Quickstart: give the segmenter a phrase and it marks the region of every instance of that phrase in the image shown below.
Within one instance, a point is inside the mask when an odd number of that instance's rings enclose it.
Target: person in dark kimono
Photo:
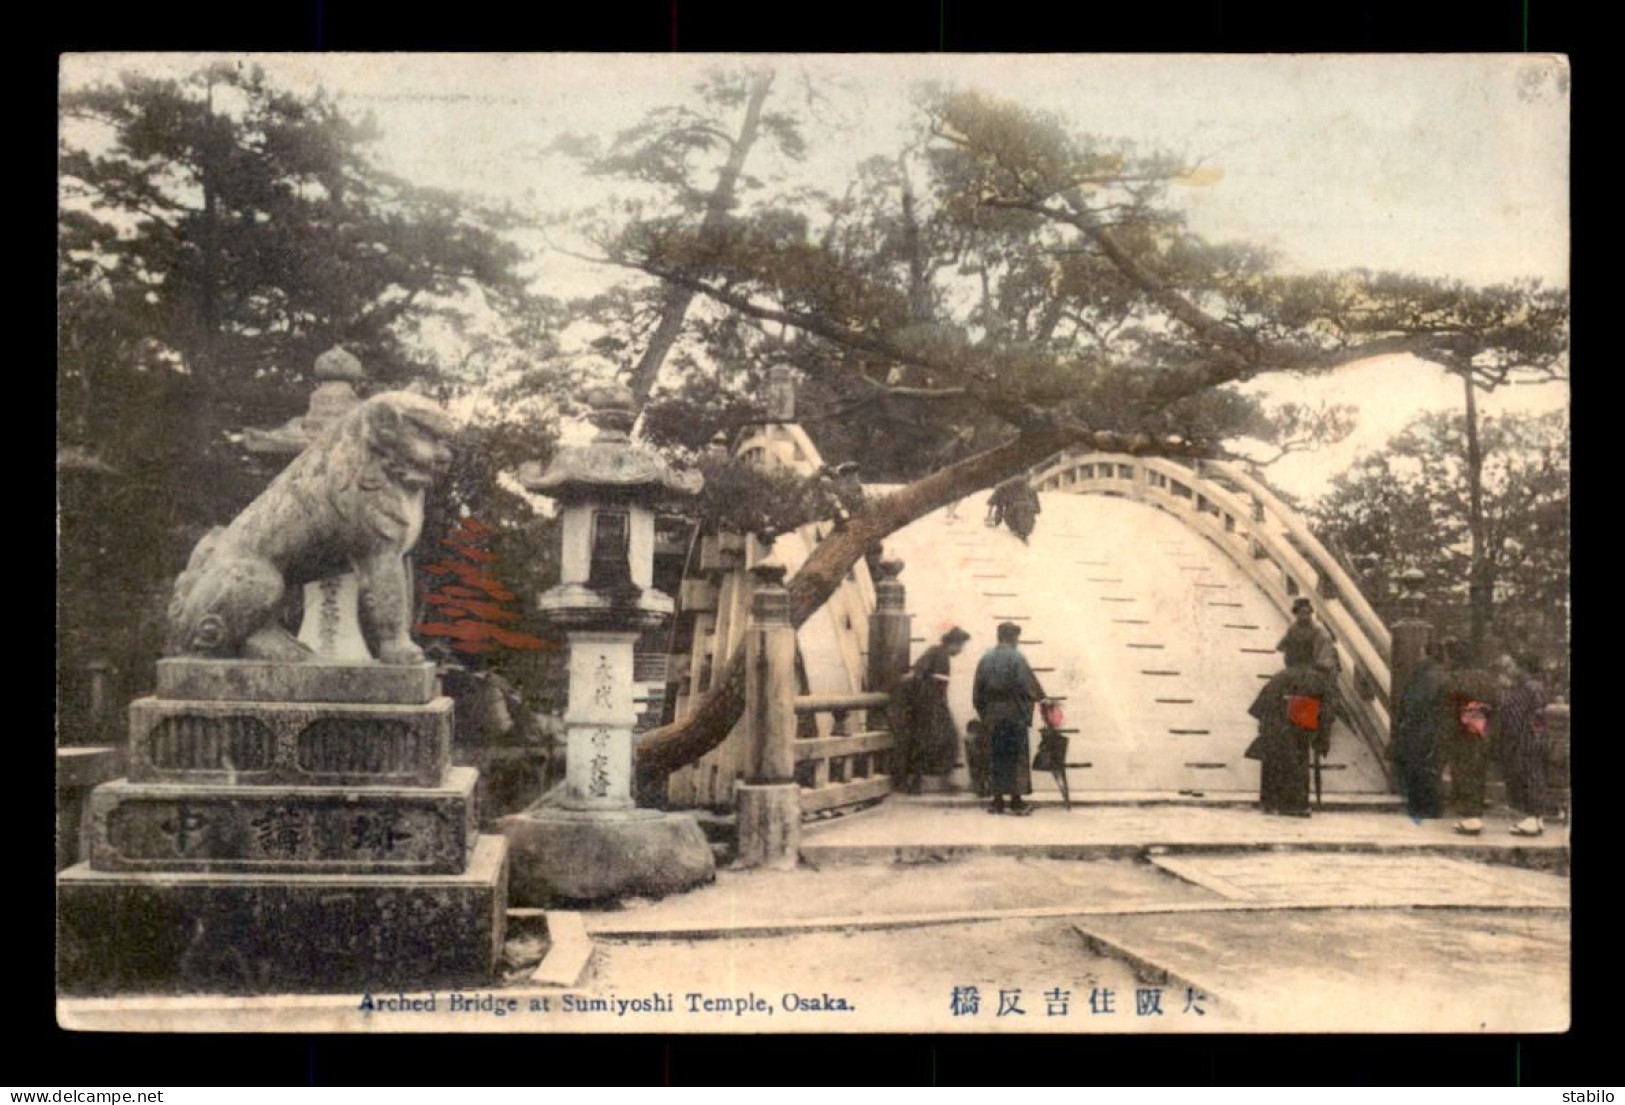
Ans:
[[[1047,697],[1019,648],[1020,626],[1007,621],[997,627],[997,646],[983,655],[976,670],[973,689],[973,705],[989,735],[990,763],[990,788],[994,798],[988,812],[999,815],[1006,811],[1005,796],[1011,797],[1009,812],[1025,815],[1034,808],[1021,797],[1032,792],[1029,743],[1029,732],[1035,703]]]
[[[955,626],[941,637],[938,644],[930,647],[915,662],[906,685],[910,697],[902,789],[908,793],[919,793],[922,775],[942,775],[952,771],[957,759],[958,745],[957,730],[947,703],[951,658],[960,654],[971,635]]]
[[[1015,535],[1025,544],[1035,528],[1037,515],[1042,511],[1037,491],[1024,479],[1015,481],[1008,501],[1004,508],[1003,519]]]
[[[1261,761],[1260,806],[1265,813],[1309,817],[1310,746],[1324,753],[1335,702],[1335,691],[1328,674],[1314,666],[1315,648],[1310,635],[1289,636],[1285,643],[1286,667],[1263,686],[1248,711],[1259,723],[1259,734],[1246,754]]]
[[[1544,833],[1544,817],[1553,813],[1547,783],[1547,760],[1550,749],[1545,724],[1545,711],[1548,701],[1539,658],[1528,655],[1514,657],[1517,670],[1514,679],[1501,704],[1502,735],[1506,745],[1508,801],[1514,811],[1524,816],[1510,828],[1515,835],[1535,836]]]
[[[1457,639],[1449,639],[1442,644],[1445,665],[1446,723],[1444,757],[1451,783],[1451,800],[1461,818],[1455,825],[1455,831],[1464,835],[1476,835],[1482,832],[1490,728],[1500,699],[1500,689],[1494,676],[1489,672],[1472,664],[1467,643]]]
[[[1314,666],[1318,669],[1336,676],[1341,666],[1334,640],[1330,632],[1315,619],[1312,601],[1306,597],[1299,597],[1292,603],[1293,621],[1286,633],[1276,646],[1277,650],[1285,653],[1289,639],[1307,639],[1312,643],[1314,651]]]
[[[1398,701],[1392,748],[1396,782],[1411,817],[1417,819],[1442,817],[1441,782],[1441,738],[1450,722],[1439,646],[1429,644]]]

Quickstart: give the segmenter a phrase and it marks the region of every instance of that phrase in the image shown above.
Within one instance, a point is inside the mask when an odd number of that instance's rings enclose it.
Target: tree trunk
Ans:
[[[206,79],[201,138],[198,150],[198,164],[202,198],[202,218],[199,230],[199,331],[190,364],[196,390],[190,399],[189,428],[196,446],[208,457],[218,434],[215,399],[219,371],[218,340],[221,327],[219,256],[220,242],[218,205],[219,173],[217,122],[213,103],[214,79],[212,72]]]
[[[1482,661],[1488,628],[1493,612],[1493,567],[1489,559],[1489,546],[1483,507],[1482,455],[1474,379],[1470,365],[1462,371],[1465,394],[1466,477],[1468,486],[1468,522],[1470,538],[1470,553],[1468,587],[1469,597],[1469,637],[1471,652],[1475,663]]]
[[[762,109],[772,84],[774,74],[770,71],[758,76],[753,82],[746,109],[745,118],[728,158],[719,174],[717,184],[708,198],[699,234],[702,249],[716,236],[733,203],[738,180],[750,150],[758,136]],[[687,311],[695,295],[694,291],[668,283],[661,311],[661,318],[648,346],[633,371],[631,385],[634,409],[642,409],[652,392],[660,370],[681,332]]]
[[[1096,436],[1088,431],[1059,429],[1026,433],[1005,444],[955,463],[869,504],[822,541],[788,584],[792,623],[799,627],[828,600],[848,573],[871,546],[928,513],[1028,469],[1057,452],[1070,447],[1096,445]],[[744,649],[735,649],[709,690],[688,716],[643,735],[636,752],[640,794],[657,793],[661,777],[700,758],[725,740],[744,709]],[[1115,440],[1099,447],[1120,447]]]

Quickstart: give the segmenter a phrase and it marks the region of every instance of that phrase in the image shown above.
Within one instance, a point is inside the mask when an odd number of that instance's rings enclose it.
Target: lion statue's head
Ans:
[[[363,440],[392,482],[412,490],[427,487],[449,464],[453,456],[447,442],[455,432],[456,424],[448,414],[428,400],[407,392],[389,392],[376,395],[365,401],[359,414]]]

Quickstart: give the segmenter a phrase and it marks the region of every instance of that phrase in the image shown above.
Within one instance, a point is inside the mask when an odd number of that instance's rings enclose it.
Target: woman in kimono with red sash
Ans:
[[[1267,682],[1248,710],[1259,722],[1259,734],[1245,754],[1261,761],[1261,807],[1265,813],[1310,817],[1309,794],[1310,751],[1312,743],[1324,753],[1336,693],[1327,674],[1314,666],[1315,650],[1311,637],[1290,635],[1284,642],[1287,667]]]

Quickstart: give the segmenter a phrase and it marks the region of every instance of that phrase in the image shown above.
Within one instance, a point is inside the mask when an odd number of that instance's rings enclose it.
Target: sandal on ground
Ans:
[[[1476,818],[1468,818],[1455,823],[1454,830],[1457,834],[1472,836],[1481,835],[1483,828],[1482,820]]]
[[[1511,834],[1528,837],[1534,837],[1543,835],[1544,829],[1538,820],[1531,818],[1526,819],[1512,826],[1509,830]]]

